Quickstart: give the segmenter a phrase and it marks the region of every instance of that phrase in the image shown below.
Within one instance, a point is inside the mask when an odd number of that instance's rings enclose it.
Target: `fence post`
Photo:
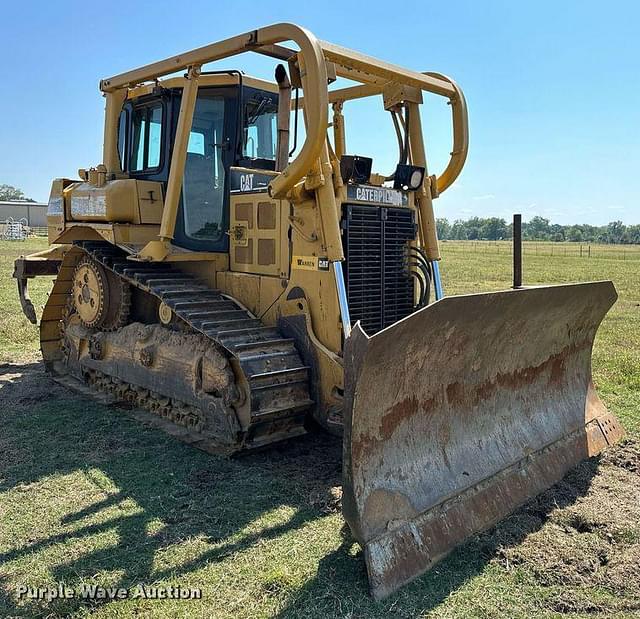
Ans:
[[[522,287],[522,234],[522,218],[521,214],[514,214],[513,217],[513,288],[516,289]]]

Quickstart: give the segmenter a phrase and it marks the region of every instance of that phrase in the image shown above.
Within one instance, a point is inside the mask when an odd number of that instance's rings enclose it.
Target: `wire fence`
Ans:
[[[523,255],[534,256],[555,256],[574,257],[587,259],[591,258],[625,260],[640,260],[640,245],[621,245],[607,244],[563,242],[523,241]],[[469,252],[484,254],[499,254],[512,255],[513,246],[510,241],[441,241],[444,251]]]

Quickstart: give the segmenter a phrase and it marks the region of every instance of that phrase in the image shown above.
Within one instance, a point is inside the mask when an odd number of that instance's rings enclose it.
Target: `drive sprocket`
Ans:
[[[73,307],[83,325],[88,328],[110,331],[126,325],[128,321],[130,308],[130,289],[128,284],[116,276],[99,263],[90,257],[85,257],[77,264],[73,277],[72,291]]]

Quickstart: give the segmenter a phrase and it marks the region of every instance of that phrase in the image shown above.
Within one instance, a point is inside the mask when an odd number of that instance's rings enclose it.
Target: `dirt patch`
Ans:
[[[544,587],[552,587],[554,592],[544,603],[549,609],[559,613],[576,612],[584,613],[640,609],[640,476],[637,471],[640,458],[640,443],[628,441],[604,454],[586,492],[580,492],[580,485],[588,478],[595,459],[582,463],[562,482],[533,501],[501,525],[503,541],[507,541],[510,534],[514,539],[518,537],[518,527],[534,525],[519,544],[501,546],[495,559],[508,569],[520,566],[533,574],[535,580]],[[540,515],[538,511],[547,512],[548,516],[546,523],[537,528],[532,522],[518,523],[519,519],[530,520]],[[596,588],[605,592],[601,601],[582,593]]]
[[[583,592],[571,590],[566,590],[557,594],[547,605],[553,611],[562,614],[578,614],[585,615],[600,613],[607,611],[607,606],[596,602]]]
[[[342,486],[333,486],[328,488],[316,488],[311,491],[309,498],[309,503],[323,514],[338,513],[342,510]]]
[[[640,475],[640,449],[637,443],[627,441],[616,448],[605,452],[603,456],[603,464],[609,464]]]

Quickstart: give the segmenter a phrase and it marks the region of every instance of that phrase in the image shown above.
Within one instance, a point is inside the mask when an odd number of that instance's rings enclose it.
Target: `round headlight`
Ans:
[[[410,177],[410,188],[414,190],[418,188],[422,184],[423,172],[420,170],[414,170]]]

